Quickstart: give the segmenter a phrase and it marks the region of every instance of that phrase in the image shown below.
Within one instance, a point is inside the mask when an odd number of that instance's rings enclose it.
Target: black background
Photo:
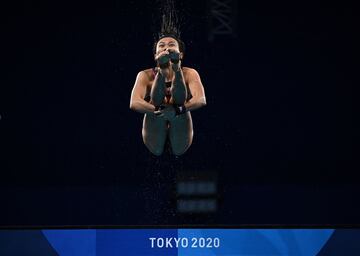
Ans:
[[[118,1],[78,2],[50,1],[46,3],[27,1],[2,8],[1,53],[3,62],[0,95],[1,162],[0,167],[1,202],[0,221],[1,226],[44,225],[115,225],[196,223],[201,224],[357,224],[360,211],[357,201],[359,193],[357,174],[359,164],[355,149],[356,139],[354,93],[356,36],[358,19],[352,6],[306,4],[299,2],[240,1],[237,5],[237,36],[217,36],[213,42],[208,41],[209,25],[208,1],[183,1],[177,5],[183,20],[182,35],[187,47],[183,66],[193,67],[199,72],[206,92],[208,106],[192,113],[194,125],[194,143],[185,155],[178,159],[166,154],[158,158],[151,155],[143,144],[141,136],[142,115],[129,110],[130,92],[139,71],[153,66],[152,48],[154,35],[159,27],[157,22],[159,1]],[[219,179],[219,212],[210,216],[178,216],[173,209],[172,193],[175,173],[180,171],[217,172]]]

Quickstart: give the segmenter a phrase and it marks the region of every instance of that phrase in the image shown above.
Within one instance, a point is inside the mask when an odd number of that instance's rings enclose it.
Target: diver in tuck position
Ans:
[[[140,71],[137,75],[135,83],[131,93],[130,106],[131,109],[144,114],[142,133],[144,143],[149,150],[155,155],[160,156],[163,152],[167,139],[169,140],[172,153],[178,156],[183,154],[190,147],[193,137],[193,126],[190,111],[197,109],[206,105],[206,101],[204,89],[199,74],[195,69],[181,66],[184,55],[184,50],[185,46],[176,28],[164,25],[158,39],[154,44],[153,51],[156,67]]]

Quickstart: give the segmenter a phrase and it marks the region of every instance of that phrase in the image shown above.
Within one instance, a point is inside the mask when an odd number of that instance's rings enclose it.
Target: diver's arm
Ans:
[[[184,105],[187,111],[190,111],[206,106],[206,100],[204,88],[201,81],[200,77],[198,73],[195,69],[189,69],[188,82],[189,87],[192,95],[192,98],[187,102]]]
[[[179,66],[178,69],[174,70],[175,76],[174,74],[174,79],[172,85],[171,92],[174,105],[175,104],[184,104],[185,101],[187,97],[187,92],[186,88],[185,81],[182,69]]]
[[[148,83],[148,79],[147,74],[143,71],[142,71],[138,73],[134,86],[132,90],[130,102],[130,109],[142,113],[150,114],[154,114],[155,108],[155,106],[151,104],[144,100],[144,99],[146,92],[146,88]]]
[[[163,103],[165,96],[165,78],[162,74],[161,69],[156,75],[153,83],[150,95],[151,99],[151,103],[155,106],[159,106]]]
[[[161,105],[162,105],[163,102],[165,97],[165,82],[165,78],[167,75],[170,63],[169,62],[169,52],[166,48],[164,51],[159,52],[155,58],[155,60],[158,64],[159,68],[159,73],[158,71],[156,75],[151,89],[150,95],[152,104],[157,107]]]

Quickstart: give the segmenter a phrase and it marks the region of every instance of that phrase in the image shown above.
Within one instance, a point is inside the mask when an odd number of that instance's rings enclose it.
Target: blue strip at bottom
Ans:
[[[182,256],[229,255],[315,255],[319,252],[329,239],[335,230],[331,229],[114,229],[103,229],[97,230],[91,229],[89,230],[43,230],[43,234],[54,249],[60,256],[75,255],[81,256],[134,255],[178,255]]]

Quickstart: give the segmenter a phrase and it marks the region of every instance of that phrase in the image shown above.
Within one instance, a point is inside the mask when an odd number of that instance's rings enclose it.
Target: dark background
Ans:
[[[0,146],[2,151],[0,166],[0,226],[56,225],[214,224],[357,224],[360,211],[358,200],[360,190],[357,175],[359,160],[354,152],[356,139],[354,93],[356,36],[358,19],[355,15],[354,6],[304,4],[300,2],[242,1],[237,3],[237,36],[217,36],[211,43],[208,39],[209,29],[209,1],[183,1],[177,5],[183,20],[182,35],[187,47],[184,65],[199,70],[206,92],[208,106],[192,113],[194,125],[194,143],[184,156],[177,159],[167,153],[160,157],[153,157],[143,144],[141,136],[142,115],[129,110],[130,94],[137,72],[153,66],[152,48],[154,35],[157,31],[158,1],[121,1],[76,2],[50,1],[46,3],[27,1],[2,8],[1,50],[2,68],[0,96]],[[198,172],[216,172],[218,176],[218,210],[216,214],[180,216],[174,209],[173,194],[176,173],[183,171]]]

